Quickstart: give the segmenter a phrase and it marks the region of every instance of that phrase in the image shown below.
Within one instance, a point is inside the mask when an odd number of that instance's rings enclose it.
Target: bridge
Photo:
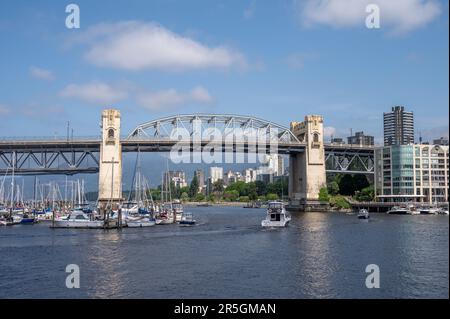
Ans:
[[[15,174],[21,175],[99,173],[99,190],[105,200],[121,198],[121,192],[122,152],[173,152],[174,149],[187,151],[193,154],[204,152],[208,154],[250,154],[258,153],[290,155],[290,197],[300,202],[308,198],[317,198],[318,190],[325,182],[325,173],[373,174],[374,166],[373,147],[352,145],[341,145],[327,144],[323,142],[323,120],[321,116],[307,116],[303,122],[292,122],[289,128],[269,121],[250,116],[223,114],[199,114],[171,116],[140,124],[129,135],[120,135],[120,113],[115,110],[104,110],[102,117],[102,136],[66,138],[59,137],[0,138],[0,175],[11,174],[13,169]],[[116,176],[110,176],[113,170]]]

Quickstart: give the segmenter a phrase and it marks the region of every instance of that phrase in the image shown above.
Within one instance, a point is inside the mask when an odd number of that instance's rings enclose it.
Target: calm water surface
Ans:
[[[264,230],[259,225],[265,214],[265,209],[253,209],[210,207],[193,207],[184,210],[193,212],[199,224],[193,227],[183,227],[168,225],[139,229],[125,229],[121,231],[49,229],[46,223],[0,228],[0,298],[167,298],[423,298],[449,298],[449,216],[394,216],[383,214],[372,214],[370,221],[358,220],[355,215],[332,213],[295,213],[288,229]],[[378,264],[381,274],[381,289],[367,289],[365,285],[365,267],[369,264]],[[77,264],[81,268],[81,289],[67,289],[65,267],[69,264]]]

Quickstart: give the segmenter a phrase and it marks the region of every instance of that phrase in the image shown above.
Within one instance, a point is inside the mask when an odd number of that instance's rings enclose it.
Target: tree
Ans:
[[[194,175],[194,176],[191,182],[189,189],[189,196],[190,198],[194,198],[197,195],[199,187],[199,182],[197,176],[198,175]]]
[[[332,180],[328,185],[328,193],[334,196],[339,194],[339,185],[336,181]]]
[[[359,191],[369,186],[370,185],[368,181],[366,176],[361,174],[355,174],[353,177],[353,181],[354,189],[355,191]]]
[[[237,200],[239,196],[239,192],[236,190],[230,190],[226,189],[224,193],[224,199],[230,201],[235,201]]]
[[[248,196],[251,201],[255,201],[256,200],[258,196],[257,192],[256,183],[248,183]]]
[[[270,194],[267,194],[266,198],[268,201],[272,201],[277,200],[279,199],[278,195],[273,193],[268,193]]]
[[[205,195],[202,193],[198,193],[197,195],[196,193],[195,200],[195,201],[200,202],[205,200]]]
[[[255,184],[256,192],[258,196],[266,195],[267,193],[267,184],[262,181],[256,181]]]
[[[340,194],[349,196],[354,195],[355,189],[352,176],[350,175],[345,175],[340,179],[339,184]]]
[[[222,193],[224,189],[224,183],[222,179],[219,179],[213,183],[213,191],[215,192]]]
[[[181,195],[181,200],[183,201],[187,201],[189,200],[189,196],[187,192],[183,192]]]
[[[319,201],[325,202],[329,202],[330,199],[327,188],[326,187],[322,187],[319,192]]]
[[[361,191],[357,191],[354,197],[357,201],[372,201],[375,199],[374,188],[373,186],[369,186],[365,188],[364,187]]]

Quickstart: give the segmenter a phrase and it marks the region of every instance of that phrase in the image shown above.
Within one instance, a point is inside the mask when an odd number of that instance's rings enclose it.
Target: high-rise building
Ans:
[[[199,187],[199,192],[203,192],[205,188],[205,175],[203,170],[199,169],[194,172],[194,174],[197,178]]]
[[[250,168],[245,170],[245,174],[244,179],[245,183],[255,182],[256,180],[257,171],[254,169]]]
[[[375,194],[378,200],[385,202],[422,202],[432,204],[436,202],[448,202],[449,160],[449,146],[421,144],[415,145],[395,145],[382,147],[375,149]]]
[[[223,179],[223,168],[221,167],[210,167],[210,177],[211,183],[214,183],[220,179],[224,180]]]
[[[356,132],[354,136],[351,136],[347,138],[348,144],[352,145],[365,146],[373,146],[374,144],[374,136],[366,135],[365,135],[363,131],[359,132]]]
[[[166,187],[165,183],[168,181],[173,182],[173,183],[175,186],[176,187],[181,187],[179,188],[186,187],[187,185],[185,173],[184,171],[166,171],[164,174],[164,178],[163,183],[164,183],[163,187]]]
[[[391,112],[385,112],[383,116],[384,122],[384,146],[395,145],[406,145],[414,143],[414,125],[413,112],[405,111],[403,106],[397,106],[393,107]]]

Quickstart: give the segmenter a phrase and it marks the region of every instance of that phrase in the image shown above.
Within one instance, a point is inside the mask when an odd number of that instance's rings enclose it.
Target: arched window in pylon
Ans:
[[[108,139],[113,139],[114,137],[114,133],[115,135],[114,130],[115,129],[110,128],[108,131]]]
[[[318,133],[314,133],[313,136],[313,142],[315,143],[319,143],[319,134]]]

